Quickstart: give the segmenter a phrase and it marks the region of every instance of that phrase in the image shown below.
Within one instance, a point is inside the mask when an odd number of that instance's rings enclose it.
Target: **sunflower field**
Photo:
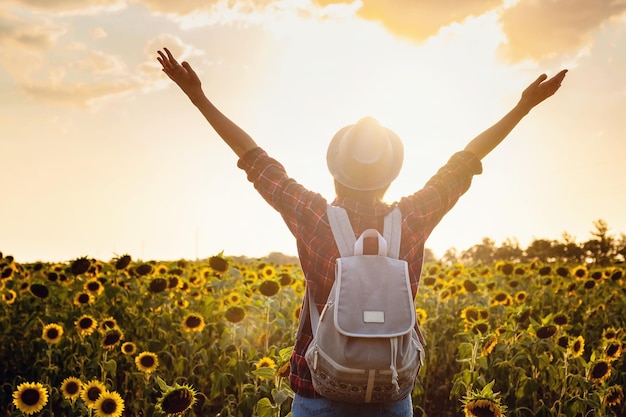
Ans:
[[[24,263],[0,254],[0,417],[29,415],[117,417],[122,416],[288,416],[293,395],[288,383],[289,359],[306,284],[298,264],[275,264],[263,259],[237,261],[220,253],[200,261],[136,261],[126,254],[106,262],[83,257],[64,263]],[[624,393],[626,382],[626,268],[620,263],[599,267],[588,264],[527,263],[502,261],[487,265],[432,262],[425,265],[415,309],[427,343],[427,356],[412,395],[416,416],[514,417],[519,416],[626,416]]]

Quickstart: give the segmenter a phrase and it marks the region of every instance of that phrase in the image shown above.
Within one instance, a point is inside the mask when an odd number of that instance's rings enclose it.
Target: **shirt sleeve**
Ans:
[[[473,176],[482,174],[482,163],[472,152],[462,151],[454,154],[449,160],[426,184],[422,189],[410,196],[401,199],[399,203],[410,230],[415,233],[424,233],[428,235],[444,216],[456,203],[460,197],[469,189]]]
[[[245,171],[249,180],[264,199],[275,209],[280,213],[291,232],[296,236],[299,228],[306,227],[307,219],[318,219],[325,214],[326,206],[326,201],[320,194],[310,191],[287,175],[285,168],[279,162],[272,158],[261,148],[256,148],[247,152],[238,162],[238,167]]]

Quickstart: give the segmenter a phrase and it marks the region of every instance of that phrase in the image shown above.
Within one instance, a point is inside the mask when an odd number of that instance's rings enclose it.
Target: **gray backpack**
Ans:
[[[319,314],[313,303],[305,297],[311,319],[313,339],[304,356],[311,371],[314,388],[321,395],[331,400],[360,403],[398,401],[411,393],[424,356],[424,349],[417,333],[415,308],[410,285],[407,262],[398,259],[402,217],[398,207],[385,217],[383,237],[376,229],[369,229],[356,239],[345,209],[328,205],[327,214],[341,257],[337,259],[335,280],[323,311]],[[363,241],[370,236],[378,239],[378,255],[363,254]]]

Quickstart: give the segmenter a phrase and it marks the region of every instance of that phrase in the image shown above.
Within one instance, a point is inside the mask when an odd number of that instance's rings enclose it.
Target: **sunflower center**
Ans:
[[[97,282],[90,282],[89,284],[88,282],[87,289],[90,291],[98,291],[100,288],[100,284]]]
[[[27,405],[30,406],[37,404],[40,398],[40,394],[38,390],[34,389],[28,389],[23,392],[21,396],[22,402]]]
[[[141,363],[143,367],[149,368],[153,366],[155,362],[153,357],[148,355],[141,357]]]
[[[96,401],[99,397],[101,393],[101,391],[100,389],[96,387],[91,387],[93,388],[88,389],[87,393],[87,397],[92,401]]]
[[[76,394],[79,390],[79,388],[80,388],[78,384],[74,382],[71,382],[66,385],[65,389],[68,394],[72,395]]]
[[[477,406],[471,409],[472,416],[481,417],[494,417],[496,414],[491,410],[489,406]]]
[[[100,409],[106,414],[113,414],[117,409],[117,402],[113,399],[105,399],[102,403]]]
[[[80,327],[83,329],[87,329],[91,327],[93,323],[93,320],[90,318],[83,318],[80,322]]]
[[[53,340],[59,337],[59,333],[57,329],[55,328],[49,328],[47,332],[47,337],[52,340]]]
[[[190,407],[192,403],[193,399],[192,395],[188,390],[184,389],[179,389],[172,392],[164,398],[162,407],[164,412],[171,414],[180,413],[184,411]]]
[[[105,337],[103,342],[105,346],[110,346],[115,344],[120,340],[121,336],[121,334],[115,331],[113,331],[108,333]]]
[[[188,327],[193,328],[199,327],[201,324],[201,320],[199,317],[195,316],[191,316],[187,318],[187,322],[186,322]]]

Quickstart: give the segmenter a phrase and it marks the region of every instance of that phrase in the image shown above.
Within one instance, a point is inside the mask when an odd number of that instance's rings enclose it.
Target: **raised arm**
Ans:
[[[162,70],[174,81],[189,98],[193,104],[197,107],[216,132],[237,155],[241,157],[248,151],[258,146],[251,137],[243,130],[222,113],[211,103],[202,90],[201,81],[188,62],[183,62],[180,65],[168,49],[164,47],[164,52],[158,50],[158,55],[157,59],[162,66]]]
[[[544,73],[540,76],[524,90],[519,101],[514,108],[501,119],[492,126],[477,136],[466,145],[465,150],[473,152],[479,159],[483,158],[504,140],[504,139],[521,120],[525,116],[529,113],[531,109],[555,93],[559,89],[566,74],[567,70],[563,70],[548,80]]]

